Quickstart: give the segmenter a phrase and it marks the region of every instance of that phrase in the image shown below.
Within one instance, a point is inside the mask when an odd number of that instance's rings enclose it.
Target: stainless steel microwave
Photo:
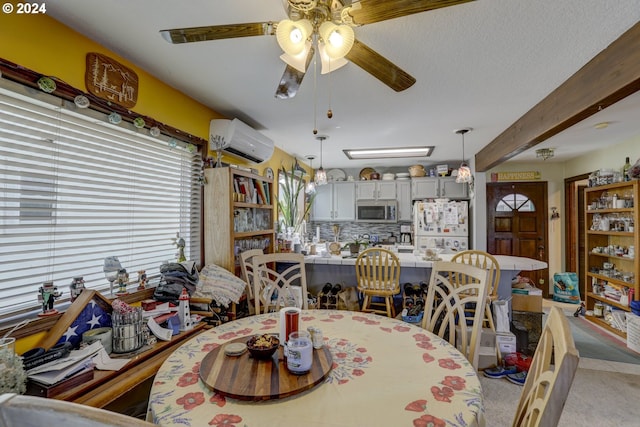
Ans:
[[[397,222],[397,200],[391,200],[381,201],[373,200],[361,200],[356,202],[356,220],[363,222]]]

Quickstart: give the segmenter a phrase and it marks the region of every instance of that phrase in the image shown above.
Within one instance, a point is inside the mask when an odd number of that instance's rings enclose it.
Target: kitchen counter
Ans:
[[[520,271],[527,270],[537,270],[547,268],[547,263],[534,259],[523,257],[500,255],[494,255],[500,266],[500,270],[515,270]],[[311,264],[355,265],[356,258],[351,256],[347,250],[338,255],[332,255],[327,257],[318,255],[311,255],[305,256],[305,264]],[[431,268],[433,261],[426,261],[423,255],[416,255],[412,253],[396,253],[401,262],[401,267],[420,268]],[[440,254],[439,257],[444,261],[450,261],[455,254]]]

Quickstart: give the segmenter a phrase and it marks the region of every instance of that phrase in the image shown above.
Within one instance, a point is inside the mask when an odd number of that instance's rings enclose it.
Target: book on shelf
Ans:
[[[266,196],[264,192],[264,189],[261,182],[254,179],[254,183],[256,191],[258,195],[258,203],[262,204],[266,204]]]
[[[261,181],[262,187],[263,185],[263,189],[265,196],[265,203],[270,205],[271,204],[270,199],[269,184],[265,181]]]

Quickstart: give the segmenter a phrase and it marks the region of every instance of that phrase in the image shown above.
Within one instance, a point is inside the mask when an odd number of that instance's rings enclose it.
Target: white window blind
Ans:
[[[86,110],[82,114],[64,106],[70,103],[35,92],[37,99],[0,88],[0,317],[41,307],[38,301],[39,289],[44,281],[52,281],[63,294],[62,299],[69,298],[69,286],[74,277],[83,276],[86,287],[108,292],[109,286],[103,271],[104,257],[117,256],[133,282],[137,280],[139,270],[145,270],[149,278],[158,277],[161,263],[176,259],[175,233],[186,240],[185,255],[190,260],[200,261],[201,156],[185,143],[150,137],[146,129],[138,130],[123,124],[117,126],[109,124],[103,114]]]

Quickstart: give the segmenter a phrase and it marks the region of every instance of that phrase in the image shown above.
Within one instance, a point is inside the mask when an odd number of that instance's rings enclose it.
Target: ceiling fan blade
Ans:
[[[345,58],[357,65],[375,77],[395,91],[400,92],[412,86],[416,81],[416,79],[382,56],[363,43],[355,40],[353,46]]]
[[[256,23],[250,23],[197,27],[165,30],[161,30],[160,33],[165,40],[174,44],[234,38],[267,35],[275,35],[274,23],[270,22],[258,22]]]
[[[354,4],[360,3],[360,7],[354,7],[350,9],[349,13],[352,17],[355,24],[359,25],[363,25],[400,17],[431,10],[456,5],[476,0],[423,0],[419,1],[413,0],[361,0],[358,2],[354,2]]]
[[[295,97],[296,94],[305,75],[305,72],[300,71],[287,63],[285,70],[276,90],[275,97],[281,99],[289,99]],[[315,53],[315,49],[311,47],[307,55],[305,66],[305,70],[307,70]]]

